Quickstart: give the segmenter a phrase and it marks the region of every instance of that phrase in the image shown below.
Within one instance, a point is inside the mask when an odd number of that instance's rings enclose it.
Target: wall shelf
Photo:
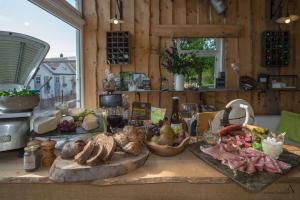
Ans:
[[[204,89],[190,90],[179,91],[171,90],[146,90],[128,91],[116,91],[112,92],[115,94],[122,93],[194,93],[211,92],[236,92],[243,91],[242,89],[238,88],[202,88]]]
[[[288,91],[295,92],[300,91],[299,89],[289,89],[285,88],[279,89],[260,89],[250,90],[246,91],[240,88],[202,88],[204,89],[192,90],[177,91],[173,90],[146,90],[128,91],[114,91],[113,94],[133,93],[196,93],[215,92],[251,92],[255,91],[262,92],[272,91],[276,92]],[[104,92],[99,92],[99,94],[102,94]]]

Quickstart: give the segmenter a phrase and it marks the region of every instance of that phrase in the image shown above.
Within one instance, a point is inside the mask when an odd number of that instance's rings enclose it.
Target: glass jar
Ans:
[[[31,146],[29,147],[25,147],[24,152],[25,150],[24,155],[24,160],[23,167],[26,172],[31,172],[36,170],[37,168],[37,161],[36,159],[35,148]]]
[[[160,90],[165,91],[169,90],[169,83],[168,79],[167,79],[163,77],[164,78],[161,78],[160,82],[161,80],[160,85]]]
[[[215,145],[220,143],[221,142],[221,138],[219,132],[213,132],[210,130],[208,130],[204,132],[203,137],[204,141],[208,144],[211,145]]]

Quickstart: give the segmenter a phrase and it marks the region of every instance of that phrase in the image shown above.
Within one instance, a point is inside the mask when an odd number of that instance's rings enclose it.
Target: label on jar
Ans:
[[[29,156],[24,156],[24,170],[31,170],[35,169],[36,165],[36,163],[35,156],[31,155]]]
[[[178,134],[182,132],[183,128],[182,123],[176,124],[171,123],[171,127],[176,134]]]

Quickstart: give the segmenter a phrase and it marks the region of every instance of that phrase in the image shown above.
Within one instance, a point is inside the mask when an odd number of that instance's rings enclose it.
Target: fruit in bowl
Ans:
[[[163,156],[173,156],[183,152],[189,143],[190,138],[187,132],[182,132],[178,134],[175,133],[171,127],[167,124],[163,124],[160,129],[158,133],[154,134],[151,138],[147,137],[148,139],[146,143],[151,152],[158,155]]]

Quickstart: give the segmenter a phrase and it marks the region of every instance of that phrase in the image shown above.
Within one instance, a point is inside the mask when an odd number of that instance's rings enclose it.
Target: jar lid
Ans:
[[[49,139],[41,143],[41,146],[44,147],[54,147],[56,143],[56,141]]]
[[[27,143],[27,146],[39,145],[40,146],[42,142],[43,141],[39,140],[34,139],[30,141]]]
[[[29,152],[33,152],[40,148],[40,146],[38,145],[33,145],[31,146],[26,147],[25,146],[24,151]]]

